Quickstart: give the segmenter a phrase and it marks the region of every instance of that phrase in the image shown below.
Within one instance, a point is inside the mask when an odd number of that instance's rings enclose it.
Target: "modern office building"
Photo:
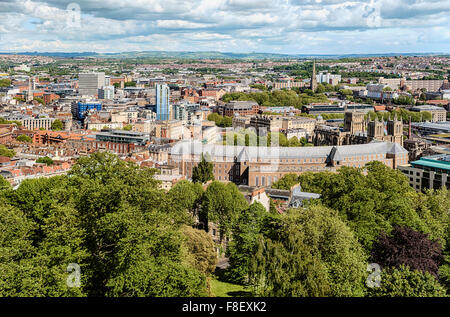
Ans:
[[[98,96],[99,89],[101,89],[104,85],[105,87],[105,73],[80,73],[79,76],[78,90],[80,95]]]
[[[84,120],[86,113],[90,110],[94,110],[98,111],[102,110],[102,104],[97,102],[78,102],[72,104],[72,113],[73,117],[79,120]]]
[[[104,86],[100,89],[99,90],[99,96],[98,94],[99,99],[111,100],[115,98],[114,97],[115,90],[114,86]]]
[[[156,87],[156,104],[157,120],[166,121],[171,119],[171,115],[170,98],[170,91],[169,87],[165,84],[157,84]]]
[[[439,189],[443,187],[450,189],[450,154],[443,154],[439,155],[436,155],[424,157],[407,165],[402,165],[397,168],[404,173],[409,179],[410,185],[417,191],[422,191],[426,189]]]
[[[112,130],[105,132],[102,131],[96,134],[96,140],[99,141],[110,142],[124,144],[133,144],[142,146],[147,144],[149,140],[149,134],[131,131],[117,130]]]

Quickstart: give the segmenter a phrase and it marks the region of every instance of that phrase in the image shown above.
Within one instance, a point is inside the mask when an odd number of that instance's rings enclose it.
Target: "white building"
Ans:
[[[99,92],[99,88],[100,90],[104,85],[105,87],[105,73],[80,73],[79,76],[79,86],[78,90],[80,95],[98,96]]]
[[[336,75],[328,73],[319,73],[316,77],[317,83],[325,83],[333,85],[337,85],[341,80],[341,75]]]
[[[113,100],[114,98],[114,86],[105,86],[100,89],[99,90],[99,94],[98,92],[99,99]]]

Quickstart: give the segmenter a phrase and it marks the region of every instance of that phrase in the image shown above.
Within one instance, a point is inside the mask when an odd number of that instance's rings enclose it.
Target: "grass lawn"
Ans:
[[[243,286],[220,281],[214,278],[212,278],[210,283],[212,292],[215,296],[216,297],[234,297],[251,296],[251,292]]]

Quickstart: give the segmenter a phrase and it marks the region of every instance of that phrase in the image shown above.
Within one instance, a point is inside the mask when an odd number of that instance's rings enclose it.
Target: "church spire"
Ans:
[[[313,67],[311,81],[311,87],[310,87],[313,92],[315,92],[317,88],[317,84],[316,71],[316,67],[315,60],[313,60]]]

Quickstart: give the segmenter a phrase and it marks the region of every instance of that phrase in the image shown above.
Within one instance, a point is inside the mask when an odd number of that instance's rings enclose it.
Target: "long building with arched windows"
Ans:
[[[221,181],[230,181],[238,184],[269,187],[273,183],[285,175],[291,173],[300,174],[307,171],[335,171],[343,166],[358,167],[364,167],[368,162],[379,161],[392,168],[408,163],[408,153],[401,145],[392,142],[376,141],[366,144],[335,146],[301,147],[268,147],[246,146],[235,146],[208,144],[203,144],[197,141],[180,141],[168,152],[168,164],[179,168],[180,173],[188,178],[192,178],[192,170],[201,161],[202,155],[213,163],[213,171],[215,179]]]

